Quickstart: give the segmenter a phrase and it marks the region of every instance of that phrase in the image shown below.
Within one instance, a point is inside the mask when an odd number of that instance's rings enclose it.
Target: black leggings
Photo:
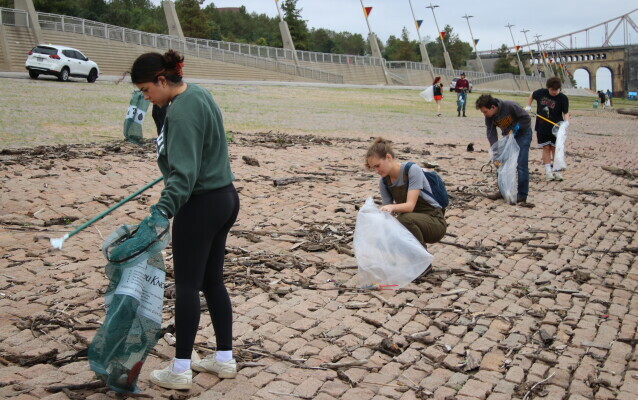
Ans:
[[[215,333],[218,350],[232,350],[232,308],[229,296],[223,281],[223,272],[225,249],[227,236],[237,217],[239,210],[239,198],[234,186],[230,185],[199,195],[193,195],[174,217],[172,232],[174,270],[176,290],[175,315],[176,341],[176,358],[190,359],[200,319],[200,306],[199,291],[204,292]]]

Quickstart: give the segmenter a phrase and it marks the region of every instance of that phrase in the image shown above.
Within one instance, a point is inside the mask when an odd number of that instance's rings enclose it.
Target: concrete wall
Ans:
[[[299,66],[315,69],[330,73],[337,74],[343,76],[344,83],[351,84],[364,84],[375,85],[384,84],[385,80],[382,68],[379,66],[372,66],[348,64],[326,63],[321,62],[301,61],[301,60],[297,62]],[[293,62],[288,60],[291,64]]]
[[[625,96],[630,91],[634,92],[638,92],[638,46],[632,46],[626,49],[626,56],[625,58],[627,62],[625,68],[625,73],[624,78],[625,84],[624,93],[620,93],[614,92],[614,96]]]
[[[99,65],[101,74],[122,75],[129,69],[136,57],[145,52],[162,50],[78,34],[47,30],[43,30],[44,42],[78,48]],[[186,59],[184,71],[186,76],[202,78],[253,81],[296,81],[319,82],[314,80],[283,73],[207,59],[185,54]],[[27,28],[4,25],[0,27],[3,31],[1,40],[8,52],[8,62],[0,63],[0,69],[20,72],[25,71],[24,64],[28,51],[36,45],[34,36]],[[385,79],[382,68],[378,66],[371,66],[300,61],[298,65],[344,76],[344,83],[372,85],[385,85]],[[400,81],[395,80],[392,84],[403,84],[411,86],[428,86],[434,81],[429,71],[402,69],[391,69],[388,71],[400,77]],[[527,83],[510,79],[504,79],[482,84],[475,84],[476,89],[508,90],[525,92],[534,90],[533,83],[528,87]],[[442,77],[446,91],[449,86],[450,80],[455,77],[451,75]],[[0,46],[0,60],[5,59],[4,48]]]
[[[45,43],[69,46],[79,49],[88,57],[96,62],[100,68],[100,74],[121,75],[129,70],[134,60],[141,54],[152,51],[165,51],[152,48],[76,34],[47,30],[43,30]],[[317,82],[317,81],[283,73],[212,60],[185,55],[185,63],[184,72],[186,76],[201,78],[237,80],[280,81],[302,81]],[[17,72],[25,71],[24,64],[28,53],[35,45],[35,39],[27,28],[8,26],[3,26],[6,32],[3,36],[8,44],[11,67],[6,69]]]
[[[8,44],[6,38],[6,34],[5,30],[4,25],[0,25],[0,70],[7,71],[11,69],[6,57],[5,56],[6,54],[8,58],[8,50],[7,48]]]

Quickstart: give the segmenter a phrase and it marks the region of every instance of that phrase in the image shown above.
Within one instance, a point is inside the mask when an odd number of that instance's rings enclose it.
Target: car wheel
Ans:
[[[58,77],[59,80],[64,82],[68,81],[69,75],[69,69],[66,67],[64,67],[61,71]]]
[[[87,77],[87,82],[92,83],[93,83],[97,80],[98,76],[97,70],[96,69],[92,69]]]
[[[39,73],[34,71],[29,70],[31,71],[27,72],[29,73],[30,78],[35,79],[37,79],[39,75]]]

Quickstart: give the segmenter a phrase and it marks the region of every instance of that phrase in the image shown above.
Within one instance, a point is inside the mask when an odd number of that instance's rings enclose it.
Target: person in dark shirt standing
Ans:
[[[172,49],[164,53],[146,53],[137,58],[131,67],[131,81],[155,107],[154,118],[159,129],[157,143],[157,162],[165,184],[157,204],[150,207],[153,214],[166,220],[173,218],[172,234],[174,274],[176,291],[175,310],[176,349],[174,358],[167,368],[150,372],[150,381],[163,388],[183,390],[192,387],[192,370],[215,373],[219,378],[234,378],[238,371],[232,352],[232,304],[223,280],[224,257],[227,235],[237,218],[239,210],[239,197],[233,184],[234,176],[231,170],[225,133],[221,111],[208,91],[194,84],[182,81],[183,57]],[[190,361],[200,319],[200,290],[204,293],[215,333],[216,353],[204,359]]]
[[[433,82],[433,93],[434,99],[437,105],[437,116],[441,116],[440,109],[443,96],[441,78],[440,76],[436,76]]]
[[[465,78],[465,74],[461,73],[460,77],[457,81],[455,86],[455,90],[457,94],[457,117],[460,117],[462,109],[463,117],[466,117],[466,111],[467,93],[469,90],[469,82]]]
[[[552,163],[554,158],[556,142],[556,137],[552,132],[555,125],[545,120],[549,120],[555,123],[563,121],[569,126],[569,101],[566,95],[561,92],[561,80],[555,76],[547,80],[545,89],[539,89],[530,94],[525,110],[530,112],[533,99],[537,101],[537,115],[544,118],[536,118],[535,129],[537,133],[538,147],[542,149],[542,161],[545,167],[547,181],[555,180],[562,181],[563,179],[562,174],[556,170],[552,172]]]
[[[517,191],[517,203],[526,203],[529,189],[529,178],[528,159],[530,146],[532,138],[531,119],[528,113],[519,105],[512,101],[500,100],[486,94],[479,97],[475,103],[476,109],[480,110],[485,117],[485,121],[487,137],[491,147],[498,140],[497,127],[501,129],[503,136],[510,134],[514,134],[515,139],[520,148],[517,163],[518,190]],[[503,197],[499,190],[486,196],[490,199],[495,200]]]
[[[599,98],[599,103],[602,108],[605,109],[605,95],[603,91],[601,90],[600,89],[597,93]]]

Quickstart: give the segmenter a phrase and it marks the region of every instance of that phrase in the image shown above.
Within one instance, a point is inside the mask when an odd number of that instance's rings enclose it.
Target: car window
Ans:
[[[62,54],[69,58],[76,58],[75,56],[75,52],[71,50],[64,50],[63,49]]]
[[[80,60],[85,61],[87,60],[87,57],[86,57],[80,52],[76,50],[75,52],[76,58]]]
[[[41,46],[37,46],[31,50],[33,51],[31,52],[36,53],[48,55],[56,55],[57,53],[57,49],[49,47]]]

